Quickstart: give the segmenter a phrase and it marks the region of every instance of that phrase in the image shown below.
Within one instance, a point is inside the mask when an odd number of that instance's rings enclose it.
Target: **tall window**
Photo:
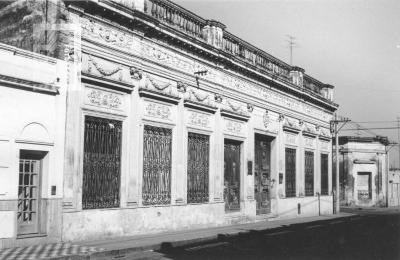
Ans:
[[[120,197],[120,168],[121,148],[122,122],[119,121],[89,116],[85,116],[85,122],[84,145],[83,172],[82,209],[108,208],[119,207]]]
[[[285,179],[286,197],[295,197],[296,195],[296,149],[289,148],[285,148]]]
[[[172,140],[172,130],[170,129],[145,125],[144,128],[143,163],[143,176],[142,193],[143,205],[152,205],[169,204],[171,201],[171,162]]]
[[[209,178],[209,136],[200,134],[192,133],[188,133],[188,154],[187,177],[187,203],[201,203],[208,202],[209,192],[208,194]]]
[[[308,196],[313,196],[314,194],[314,153],[310,151],[305,151],[305,195]]]
[[[328,195],[328,154],[321,154],[321,195]]]

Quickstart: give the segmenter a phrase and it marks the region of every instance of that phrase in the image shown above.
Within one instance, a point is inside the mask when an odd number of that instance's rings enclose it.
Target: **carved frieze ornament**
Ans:
[[[242,111],[242,106],[239,104],[237,105],[228,100],[226,100],[226,103],[232,111],[239,113],[243,112]]]
[[[88,104],[97,106],[109,109],[121,109],[122,103],[122,96],[118,94],[113,93],[95,89],[87,88],[87,99],[86,99]]]
[[[130,66],[130,72],[131,78],[137,80],[141,80],[143,78],[142,71],[138,68],[132,66],[131,68]]]
[[[279,114],[278,121],[281,122],[285,119],[285,115],[281,114]]]
[[[103,65],[92,56],[90,55],[88,55],[89,60],[100,74],[106,77],[112,76],[121,70],[122,70],[121,66],[116,66],[108,68],[107,69],[105,64],[103,64]],[[90,65],[88,68],[88,72],[90,73],[92,68]],[[110,66],[110,62],[106,65]]]
[[[154,87],[156,90],[163,91],[172,85],[171,84],[170,82],[163,82],[157,81],[150,76],[148,76],[148,80],[151,84],[151,87],[150,84],[146,84],[146,87],[149,88]]]
[[[201,91],[197,91],[192,88],[190,91],[192,97],[194,98],[191,98],[198,102],[202,102],[206,101],[206,100],[209,96],[209,94],[204,92],[204,93],[199,92]]]
[[[187,88],[187,84],[184,83],[180,81],[178,81],[177,84],[177,90],[182,93],[186,93]]]
[[[304,124],[304,121],[303,120],[299,120],[298,123],[301,128]]]
[[[214,98],[217,103],[221,103],[222,101],[222,96],[218,94],[215,94]]]
[[[247,108],[248,112],[251,112],[249,113],[253,112],[254,108],[254,106],[250,104],[247,104]]]

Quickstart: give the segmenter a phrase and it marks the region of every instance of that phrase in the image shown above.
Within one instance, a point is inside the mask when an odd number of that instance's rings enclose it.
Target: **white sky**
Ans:
[[[335,102],[340,105],[339,114],[358,122],[371,121],[394,121],[400,114],[400,48],[395,48],[400,42],[400,0],[172,0],[175,2],[206,19],[216,19],[227,26],[227,30],[271,54],[289,63],[289,50],[286,46],[286,34],[295,36],[299,45],[294,51],[293,65],[299,66],[305,69],[306,73],[325,83],[335,85]],[[377,134],[387,136],[392,140],[397,142],[397,130],[372,130]],[[367,127],[382,127],[389,126],[396,127],[395,123],[360,124]],[[398,167],[399,161],[396,148],[392,148],[390,155]],[[355,134],[350,132],[344,132],[348,134]]]

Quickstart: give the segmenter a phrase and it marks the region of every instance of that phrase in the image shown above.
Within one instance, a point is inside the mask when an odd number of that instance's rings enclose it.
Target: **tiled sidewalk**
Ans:
[[[68,243],[57,243],[53,244],[37,245],[26,247],[22,247],[12,248],[0,250],[0,260],[32,260],[47,259],[51,259],[68,256],[84,255],[88,255],[97,252],[103,251],[104,249],[92,247],[83,246],[75,245]]]

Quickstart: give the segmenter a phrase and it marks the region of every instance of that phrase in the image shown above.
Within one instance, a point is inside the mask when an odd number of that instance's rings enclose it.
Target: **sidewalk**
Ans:
[[[223,226],[211,228],[180,231],[159,233],[149,235],[122,237],[112,239],[80,242],[72,244],[66,243],[39,245],[21,248],[13,248],[0,250],[0,259],[26,260],[33,259],[66,259],[73,260],[84,259],[108,259],[121,257],[133,251],[158,250],[162,248],[176,247],[181,246],[209,241],[217,240],[222,237],[228,237],[235,236],[255,231],[285,228],[291,225],[301,225],[305,223],[327,221],[337,219],[348,219],[357,215],[343,212],[337,215],[330,215],[311,217],[306,217],[291,219],[272,219],[254,223]]]

